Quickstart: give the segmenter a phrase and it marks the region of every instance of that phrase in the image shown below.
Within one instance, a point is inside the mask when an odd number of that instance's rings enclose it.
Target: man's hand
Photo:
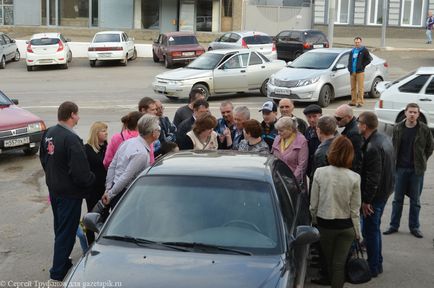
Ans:
[[[110,198],[108,192],[106,191],[102,197],[101,199],[104,205],[109,205],[110,201]]]
[[[366,203],[362,203],[362,212],[365,218],[366,217],[371,215],[375,212],[374,211],[371,204]]]

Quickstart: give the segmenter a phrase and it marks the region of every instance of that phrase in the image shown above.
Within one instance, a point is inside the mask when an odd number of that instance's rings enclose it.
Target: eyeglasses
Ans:
[[[343,117],[335,116],[334,117],[336,120],[337,121],[339,122],[340,121],[344,118]]]

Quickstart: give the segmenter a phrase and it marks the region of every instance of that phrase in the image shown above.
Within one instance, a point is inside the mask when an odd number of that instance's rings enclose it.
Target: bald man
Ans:
[[[304,135],[308,125],[305,121],[301,119],[296,117],[293,115],[294,105],[293,101],[290,99],[284,98],[279,101],[279,109],[281,116],[281,117],[286,116],[296,118],[297,122],[297,127],[298,131]]]
[[[352,143],[354,148],[355,156],[353,161],[352,170],[360,174],[361,170],[362,158],[361,148],[363,143],[363,139],[359,132],[356,117],[354,117],[353,109],[347,104],[343,104],[336,109],[334,116],[336,120],[339,127],[345,127],[341,134],[346,136]]]

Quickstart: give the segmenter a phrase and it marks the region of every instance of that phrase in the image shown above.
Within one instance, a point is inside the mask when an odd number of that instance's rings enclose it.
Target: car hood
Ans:
[[[174,70],[166,72],[165,72],[156,76],[156,78],[172,80],[186,80],[190,79],[195,78],[209,77],[212,76],[212,70],[203,70],[193,69],[183,68],[179,68]]]
[[[210,287],[230,287],[239,288],[240,286],[252,288],[257,287],[276,287],[280,277],[283,264],[280,255],[272,256],[249,256],[222,254],[211,254],[150,249],[137,247],[126,247],[95,244],[91,249],[81,260],[68,280],[71,285],[78,282],[94,283],[104,281],[121,282],[123,287],[135,288],[150,287],[175,287],[179,288]]]
[[[325,74],[327,70],[305,69],[304,69],[286,67],[274,74],[274,78],[277,79],[284,81],[297,80],[314,78],[321,75]]]
[[[11,105],[9,106],[0,106],[0,131],[22,127],[26,127],[28,123],[37,122],[42,120],[35,115],[15,105]]]

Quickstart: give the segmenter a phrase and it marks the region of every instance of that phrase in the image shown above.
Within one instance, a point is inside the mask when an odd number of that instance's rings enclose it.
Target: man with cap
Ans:
[[[318,137],[316,130],[319,118],[322,116],[322,110],[320,106],[315,104],[310,104],[305,108],[303,112],[306,118],[309,125],[306,130],[304,134],[305,137],[308,142],[309,156],[308,160],[307,175],[310,177],[314,175],[311,175],[314,157],[315,152],[320,144],[321,143]]]
[[[297,122],[297,128],[300,133],[304,135],[305,132],[307,128],[307,123],[303,120],[300,118],[298,118],[293,115],[294,105],[293,101],[290,99],[284,98],[279,101],[279,108],[281,116],[281,117],[286,116],[290,117],[296,120]]]
[[[262,131],[262,137],[269,147],[270,151],[272,147],[274,140],[278,133],[276,128],[274,126],[277,120],[277,105],[272,101],[268,101],[263,104],[261,110],[260,108],[259,112],[262,112],[263,120],[261,123]]]

